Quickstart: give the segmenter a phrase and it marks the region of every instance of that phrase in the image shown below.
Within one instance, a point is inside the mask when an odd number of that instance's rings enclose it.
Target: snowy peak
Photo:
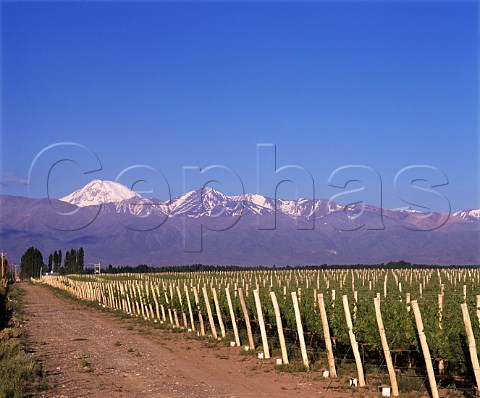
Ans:
[[[205,187],[190,191],[173,200],[169,207],[171,216],[187,213],[189,216],[199,217],[197,216],[218,214],[228,207],[231,198],[209,187]]]
[[[453,215],[461,218],[467,221],[479,221],[480,219],[480,209],[472,209],[468,210],[462,210],[455,213],[453,213]]]
[[[142,198],[139,194],[119,183],[111,181],[104,181],[96,179],[87,184],[86,186],[60,199],[62,201],[81,207],[96,205],[115,202],[115,203],[134,198]]]
[[[60,199],[65,202],[81,207],[103,204],[110,204],[103,209],[108,212],[132,214],[139,216],[146,216],[152,213],[162,216],[174,217],[184,215],[190,218],[226,216],[256,215],[260,216],[273,214],[277,212],[294,219],[303,218],[309,219],[313,217],[320,219],[334,213],[345,211],[349,217],[354,217],[364,211],[371,213],[377,213],[381,210],[375,206],[367,205],[363,208],[352,207],[348,208],[329,200],[319,198],[314,200],[302,198],[294,200],[273,199],[257,194],[245,194],[237,196],[228,196],[210,187],[204,187],[190,191],[170,201],[166,201],[144,198],[134,191],[119,183],[111,181],[93,180],[84,187]],[[453,213],[453,217],[457,222],[466,223],[480,223],[480,209],[469,209]],[[419,212],[406,209],[383,210],[383,215],[395,219],[405,219],[414,216]]]

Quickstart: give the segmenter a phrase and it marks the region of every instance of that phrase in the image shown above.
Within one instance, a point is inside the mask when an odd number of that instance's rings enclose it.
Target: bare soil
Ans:
[[[26,291],[27,331],[29,343],[39,361],[43,363],[47,371],[48,390],[38,395],[48,397],[197,397],[324,397],[379,396],[374,391],[361,389],[355,392],[346,388],[346,379],[323,379],[320,372],[283,373],[275,370],[275,359],[261,360],[252,355],[243,355],[240,347],[228,347],[225,343],[199,339],[192,333],[175,333],[170,330],[144,325],[133,319],[124,319],[111,313],[102,312],[61,296],[44,287],[23,283],[22,287]]]

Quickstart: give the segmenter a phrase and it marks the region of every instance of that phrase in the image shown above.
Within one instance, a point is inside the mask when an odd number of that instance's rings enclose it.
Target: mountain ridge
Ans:
[[[376,264],[402,260],[414,263],[452,265],[480,265],[480,222],[475,209],[461,211],[451,215],[444,213],[423,213],[407,210],[380,209],[370,205],[345,207],[324,199],[275,200],[254,194],[227,196],[210,188],[191,191],[167,202],[125,192],[116,201],[94,205],[80,206],[56,199],[38,199],[4,195],[0,197],[0,239],[12,262],[18,262],[28,246],[37,246],[45,255],[59,249],[66,251],[73,247],[84,246],[87,263],[100,262],[104,264],[129,265],[144,264],[157,265],[183,265],[197,263],[217,265],[269,265]],[[94,195],[90,195],[85,203],[94,202]],[[112,197],[99,192],[101,200]]]
[[[309,218],[315,215],[344,210],[353,218],[358,212],[362,205],[346,207],[327,199],[319,198],[314,199],[302,198],[291,200],[270,198],[259,194],[247,193],[242,195],[228,196],[210,187],[198,188],[182,194],[171,200],[164,201],[153,198],[145,198],[120,183],[106,180],[94,180],[83,187],[59,200],[81,207],[116,204],[116,211],[129,211],[133,214],[142,215],[141,207],[154,209],[160,213],[171,216],[186,214],[193,217],[198,216],[219,214],[219,206],[222,205],[225,215],[239,216],[244,211],[260,215],[277,211],[292,217],[305,217]],[[459,217],[466,221],[480,221],[480,209],[470,209],[459,211],[451,214],[452,216]],[[416,214],[420,211],[406,209],[380,209],[384,212],[390,213],[394,212]],[[365,207],[380,210],[374,206],[366,204]],[[132,209],[137,206],[137,210]]]

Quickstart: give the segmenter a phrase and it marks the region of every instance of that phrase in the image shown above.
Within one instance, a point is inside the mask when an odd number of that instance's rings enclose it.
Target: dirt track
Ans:
[[[239,347],[226,347],[221,343],[217,345],[210,342],[189,338],[184,334],[140,325],[133,320],[119,318],[82,305],[61,297],[44,287],[23,283],[22,287],[26,292],[27,328],[29,340],[39,359],[44,363],[49,375],[47,379],[50,389],[39,395],[53,397],[141,397],[145,396],[164,397],[182,396],[187,397],[290,397],[294,396],[311,397],[351,397],[353,392],[335,388],[339,381],[323,380],[318,372],[292,374],[277,372],[274,368],[274,360],[259,360],[251,355],[241,355]],[[354,394],[359,397],[367,392]]]

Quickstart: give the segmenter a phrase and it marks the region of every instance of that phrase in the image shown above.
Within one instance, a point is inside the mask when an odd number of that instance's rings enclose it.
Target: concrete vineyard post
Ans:
[[[343,295],[342,298],[346,321],[348,329],[348,332],[351,344],[355,359],[357,370],[359,383],[360,387],[365,386],[365,381],[363,367],[358,347],[358,342],[357,344],[356,338],[353,332],[353,326],[351,318],[347,295]]]
[[[277,328],[278,336],[281,348],[282,360],[283,364],[287,364],[289,363],[285,340],[283,332],[283,328],[280,311],[275,293],[276,292],[272,291],[270,293],[271,300],[274,308],[276,319]]]
[[[432,395],[432,398],[439,398],[439,395],[434,373],[432,362],[428,345],[424,331],[423,323],[417,300],[410,301],[411,302],[415,318],[418,333],[424,358],[426,365],[428,377]]]
[[[299,305],[297,297],[296,292],[291,292],[296,321],[297,329],[300,345],[303,363],[307,369],[309,367],[309,363],[304,336]]]
[[[472,365],[473,370],[475,377],[477,391],[480,391],[480,369],[475,340],[467,305],[466,303],[462,303],[461,306],[463,318],[465,326],[468,344]]]
[[[374,298],[374,303],[377,323],[381,340],[382,346],[384,353],[385,357],[392,388],[392,396],[398,396],[399,394],[397,382],[394,367],[392,361],[390,352],[387,340],[380,308],[380,301],[378,298]]]
[[[256,307],[257,313],[257,317],[260,328],[263,347],[264,352],[264,356],[267,360],[268,359],[270,358],[270,354],[267,337],[266,332],[261,304],[258,288],[253,290]]]
[[[337,376],[333,351],[328,322],[325,306],[323,294],[318,294],[318,303],[320,311],[321,318],[324,337],[326,348],[327,356],[329,367],[329,373],[332,378]]]

